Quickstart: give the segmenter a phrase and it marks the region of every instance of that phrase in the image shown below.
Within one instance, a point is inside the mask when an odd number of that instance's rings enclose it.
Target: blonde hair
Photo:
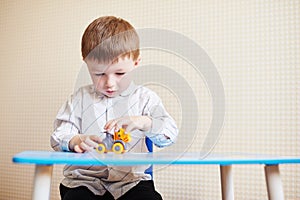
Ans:
[[[92,59],[104,63],[114,62],[119,58],[129,57],[133,59],[133,60],[137,60],[140,54],[139,49],[139,38],[137,33],[133,26],[128,22],[123,19],[112,16],[105,16],[97,19],[92,22],[86,29],[83,35],[82,40],[81,47],[82,55],[83,59]]]

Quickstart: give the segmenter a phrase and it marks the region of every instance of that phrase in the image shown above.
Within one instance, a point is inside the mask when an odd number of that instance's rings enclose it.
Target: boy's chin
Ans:
[[[104,95],[108,98],[114,98],[118,95]]]

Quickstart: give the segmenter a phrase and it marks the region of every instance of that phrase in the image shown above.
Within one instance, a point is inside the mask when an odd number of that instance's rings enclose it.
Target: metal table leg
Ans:
[[[278,165],[266,165],[265,168],[265,174],[267,187],[268,195],[268,199],[271,200],[282,200],[284,199],[284,195],[283,188],[280,176],[279,167]]]
[[[233,166],[229,165],[224,166],[220,165],[221,184],[222,194],[222,200],[233,200],[234,198],[234,189],[233,178],[232,167]]]
[[[36,165],[35,169],[34,184],[32,200],[49,200],[50,198],[51,180],[53,168],[53,165]]]

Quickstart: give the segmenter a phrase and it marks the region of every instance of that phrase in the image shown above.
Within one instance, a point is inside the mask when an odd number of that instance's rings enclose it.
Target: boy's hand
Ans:
[[[79,153],[83,153],[87,151],[91,151],[92,149],[97,148],[98,144],[102,141],[100,137],[95,135],[86,135],[78,134],[71,139],[69,143],[69,149],[72,151]]]
[[[105,126],[104,129],[108,131],[111,131],[113,128],[115,132],[121,128],[123,128],[127,131],[125,132],[130,132],[137,129],[143,131],[147,131],[151,128],[152,124],[152,121],[150,117],[146,116],[125,116],[127,117],[123,117],[108,121]]]

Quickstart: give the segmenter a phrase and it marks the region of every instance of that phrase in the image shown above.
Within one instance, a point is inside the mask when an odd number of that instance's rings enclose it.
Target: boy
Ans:
[[[135,85],[131,79],[131,71],[138,67],[140,61],[139,48],[139,38],[134,28],[125,20],[111,16],[105,16],[94,20],[85,31],[82,38],[82,53],[83,59],[87,65],[93,84],[81,88],[75,93],[71,97],[61,109],[57,115],[55,123],[55,129],[51,137],[51,147],[57,151],[73,151],[79,153],[91,151],[106,137],[110,137],[110,134],[122,128],[131,133],[132,140],[128,144],[128,152],[147,152],[145,137],[149,137],[156,146],[163,147],[170,145],[175,142],[178,132],[175,122],[165,110],[159,97],[152,91],[142,86]],[[155,189],[151,176],[144,172],[150,166],[134,166],[126,167],[104,166],[65,166],[63,173],[65,177],[60,185],[60,191],[62,200],[90,199],[121,200],[132,199],[154,200],[163,198]]]

